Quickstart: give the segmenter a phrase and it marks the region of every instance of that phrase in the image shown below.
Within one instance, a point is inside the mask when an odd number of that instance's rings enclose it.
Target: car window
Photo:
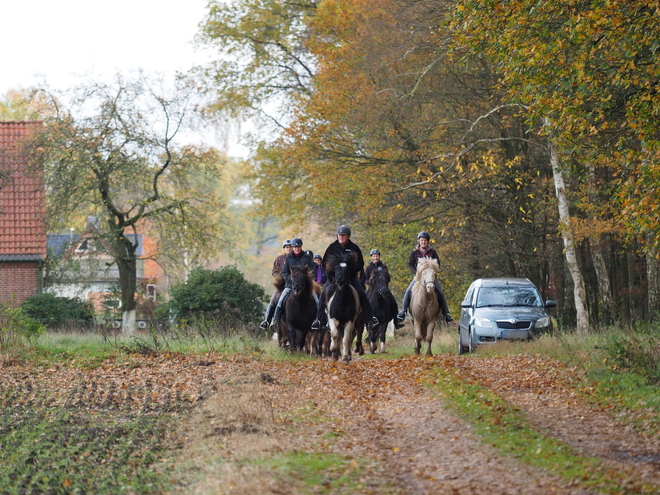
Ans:
[[[532,287],[517,287],[507,286],[505,287],[483,287],[479,290],[476,307],[495,306],[521,306],[540,307],[543,305],[537,291]]]
[[[464,301],[469,301],[471,304],[472,302],[473,295],[475,288],[472,284],[468,290],[468,291],[465,297]]]

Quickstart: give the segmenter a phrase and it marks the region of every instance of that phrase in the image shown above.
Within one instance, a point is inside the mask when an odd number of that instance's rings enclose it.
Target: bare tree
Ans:
[[[113,84],[92,84],[75,89],[71,95],[69,108],[59,107],[56,115],[46,119],[43,132],[30,142],[27,149],[36,163],[45,163],[49,225],[54,228],[61,220],[92,215],[98,217],[101,240],[118,266],[124,331],[133,332],[135,323],[136,266],[138,242],[138,229],[178,233],[178,241],[200,248],[215,238],[219,228],[207,214],[220,208],[216,203],[215,188],[209,186],[219,177],[221,161],[216,151],[196,146],[180,146],[182,131],[190,126],[195,113],[193,85],[181,82],[171,90],[164,89],[162,82],[148,80],[141,76],[129,80],[118,75]]]

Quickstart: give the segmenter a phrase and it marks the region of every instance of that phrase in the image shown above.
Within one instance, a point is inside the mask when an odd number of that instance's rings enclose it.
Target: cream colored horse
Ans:
[[[415,283],[412,288],[411,301],[409,311],[412,317],[413,323],[415,342],[415,354],[419,356],[422,341],[427,341],[427,356],[432,356],[431,348],[435,324],[440,313],[440,307],[434,285],[436,274],[439,270],[439,265],[437,260],[427,257],[418,259],[417,270],[415,277]]]

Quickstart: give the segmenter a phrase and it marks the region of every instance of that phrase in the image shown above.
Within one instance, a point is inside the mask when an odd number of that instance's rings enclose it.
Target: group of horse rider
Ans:
[[[327,247],[323,257],[310,251],[302,251],[303,241],[297,237],[283,243],[283,253],[274,260],[272,272],[273,277],[280,275],[285,279],[285,286],[281,294],[276,290],[272,296],[263,321],[258,325],[264,330],[268,329],[273,319],[278,320],[284,303],[292,289],[291,272],[292,267],[307,267],[314,275],[314,279],[324,287],[320,297],[315,296],[317,307],[316,319],[312,324],[312,329],[317,330],[327,325],[325,307],[325,291],[328,285],[324,268],[328,259],[354,252],[357,256],[356,272],[350,281],[351,285],[357,292],[364,315],[364,321],[371,325],[378,325],[379,321],[374,315],[365,291],[364,282],[368,280],[374,270],[388,271],[387,267],[380,259],[380,251],[374,248],[370,253],[371,261],[365,269],[361,249],[351,239],[351,228],[342,224],[336,231],[336,240]],[[439,261],[438,253],[429,245],[430,233],[423,231],[417,235],[417,245],[410,254],[408,264],[413,276],[416,274],[417,264],[420,258],[429,257]],[[414,278],[405,292],[402,307],[394,322],[396,328],[400,328],[403,324],[410,302],[412,288],[415,282]],[[453,321],[448,309],[445,297],[437,278],[434,287],[447,323]]]

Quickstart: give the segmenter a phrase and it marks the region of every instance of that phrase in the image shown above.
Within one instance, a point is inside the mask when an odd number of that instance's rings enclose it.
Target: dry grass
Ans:
[[[264,494],[271,493],[290,493],[291,483],[278,479],[271,469],[259,464],[259,460],[279,455],[295,447],[295,439],[288,438],[284,425],[288,420],[274,413],[271,395],[286,393],[285,386],[273,384],[269,375],[244,375],[226,377],[218,384],[216,393],[182,425],[178,437],[183,440],[184,448],[176,464],[169,467],[179,476],[176,491],[183,493],[223,494],[236,493]]]

